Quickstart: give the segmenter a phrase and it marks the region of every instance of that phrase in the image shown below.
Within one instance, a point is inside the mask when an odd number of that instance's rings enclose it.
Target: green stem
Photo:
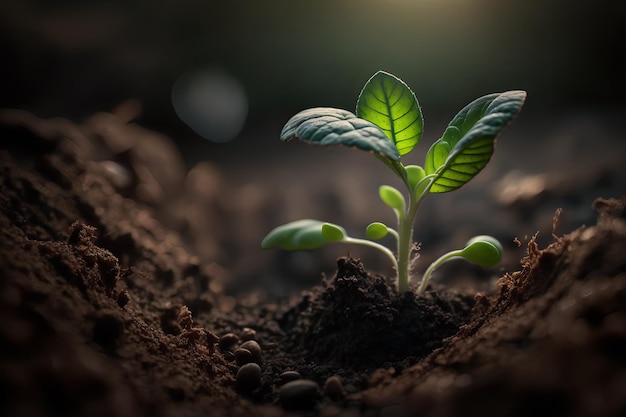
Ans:
[[[397,271],[398,277],[398,292],[401,294],[408,290],[409,286],[409,269],[410,265],[411,249],[413,226],[413,219],[408,216],[402,216],[399,218],[398,233],[399,235],[397,244],[398,263],[397,261],[398,267]]]
[[[350,236],[346,236],[342,241],[342,243],[355,244],[372,247],[377,249],[381,251],[387,255],[392,262],[394,268],[398,271],[398,263],[395,256],[394,256],[393,252],[386,247],[378,243],[369,240],[349,237]]]
[[[418,295],[424,293],[427,287],[432,274],[435,270],[444,263],[452,258],[457,257],[462,255],[463,250],[455,250],[445,254],[440,257],[429,266],[425,272],[423,276],[422,281],[417,291]]]
[[[393,236],[396,240],[396,242],[399,238],[399,234],[398,233],[395,229],[388,227],[387,226],[388,233]]]
[[[409,190],[409,202],[405,213],[398,214],[398,242],[397,249],[398,267],[397,271],[398,275],[398,290],[400,295],[409,289],[409,282],[412,247],[412,237],[415,218],[419,207],[422,201],[429,192],[432,185],[436,181],[436,176],[432,175],[423,178],[414,189],[406,178],[405,184]],[[416,194],[415,190],[419,190],[419,194]]]

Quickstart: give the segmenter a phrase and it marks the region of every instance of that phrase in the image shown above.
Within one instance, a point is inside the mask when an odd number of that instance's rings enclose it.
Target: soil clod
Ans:
[[[418,298],[409,292],[399,296],[383,277],[368,275],[360,261],[348,258],[340,258],[337,262],[338,270],[331,284],[311,297],[309,303],[300,303],[295,307],[298,311],[288,311],[284,317],[284,330],[289,339],[288,343],[295,349],[305,349],[311,357],[326,361],[333,361],[354,369],[371,369],[395,362],[408,361],[404,364],[395,364],[401,368],[425,356],[441,345],[444,339],[453,335],[461,326],[469,321],[474,303],[473,294],[463,294],[431,291]]]

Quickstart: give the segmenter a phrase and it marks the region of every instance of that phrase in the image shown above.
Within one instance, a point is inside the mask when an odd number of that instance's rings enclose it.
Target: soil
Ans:
[[[229,205],[219,201],[220,184],[209,165],[187,173],[181,158],[167,139],[129,123],[121,115],[99,114],[80,125],[61,119],[43,120],[19,111],[2,114],[4,148],[0,154],[0,352],[0,415],[5,416],[402,416],[625,416],[626,404],[626,198],[596,198],[597,222],[561,236],[553,232],[552,241],[542,249],[535,237],[525,241],[526,252],[515,271],[502,274],[494,287],[481,286],[471,279],[457,289],[434,282],[424,296],[397,293],[392,282],[383,275],[367,271],[359,259],[340,257],[334,275],[280,298],[273,289],[233,292],[229,270],[215,260],[229,255],[220,224],[229,221]],[[558,212],[554,218],[554,232],[558,225]]]

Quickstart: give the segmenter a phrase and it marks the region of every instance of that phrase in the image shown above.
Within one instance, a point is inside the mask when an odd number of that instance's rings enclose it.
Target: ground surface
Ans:
[[[508,231],[522,240],[522,248],[504,260],[510,271],[480,271],[460,265],[446,274],[460,277],[456,291],[436,281],[426,296],[397,295],[382,274],[368,272],[371,264],[384,271],[384,263],[341,257],[325,279],[307,283],[304,292],[291,281],[270,285],[269,275],[315,276],[327,258],[285,257],[266,269],[252,257],[241,256],[259,246],[253,231],[286,220],[285,208],[275,211],[266,192],[253,184],[225,197],[224,169],[204,163],[187,172],[181,158],[167,138],[126,123],[121,115],[100,114],[79,125],[60,119],[43,121],[24,113],[4,112],[2,140],[6,145],[0,155],[0,351],[0,416],[205,416],[209,415],[432,416],[617,416],[626,414],[626,201],[617,194],[593,203],[599,218],[562,236],[557,215],[553,235],[541,224],[543,243],[522,236],[527,230]],[[514,190],[500,190],[501,203],[530,223],[538,218],[523,210],[533,204],[551,224],[555,208],[542,207],[540,196],[550,193],[568,199],[569,182],[525,177],[510,181]],[[622,180],[605,160],[605,166],[576,185],[588,191],[610,188]],[[334,194],[323,196],[325,205],[343,211],[348,203]],[[243,290],[248,276],[258,277],[254,290]],[[233,241],[223,229],[235,229],[243,242]],[[499,222],[500,230],[526,224]],[[561,222],[574,218],[566,206]],[[359,184],[347,183],[342,191],[358,188]],[[225,261],[238,253],[237,263]]]

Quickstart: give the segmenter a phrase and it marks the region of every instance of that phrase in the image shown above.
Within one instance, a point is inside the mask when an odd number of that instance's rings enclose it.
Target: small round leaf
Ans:
[[[425,172],[423,168],[417,165],[409,165],[405,167],[405,168],[409,182],[413,189],[425,176]]]
[[[379,195],[381,199],[387,206],[400,212],[404,211],[405,204],[405,200],[401,192],[395,188],[387,185],[382,185],[379,189]]]
[[[501,243],[496,239],[490,236],[481,235],[474,237],[468,241],[465,247],[461,252],[461,256],[473,263],[485,267],[490,267],[494,266],[500,262],[502,258],[503,250]]]
[[[321,231],[323,236],[326,241],[331,242],[337,242],[341,241],[345,239],[345,233],[344,229],[339,226],[333,224],[327,223],[323,223]]]
[[[366,230],[366,234],[369,239],[377,240],[382,238],[386,236],[389,232],[388,228],[385,224],[378,222],[373,222],[367,226]]]

